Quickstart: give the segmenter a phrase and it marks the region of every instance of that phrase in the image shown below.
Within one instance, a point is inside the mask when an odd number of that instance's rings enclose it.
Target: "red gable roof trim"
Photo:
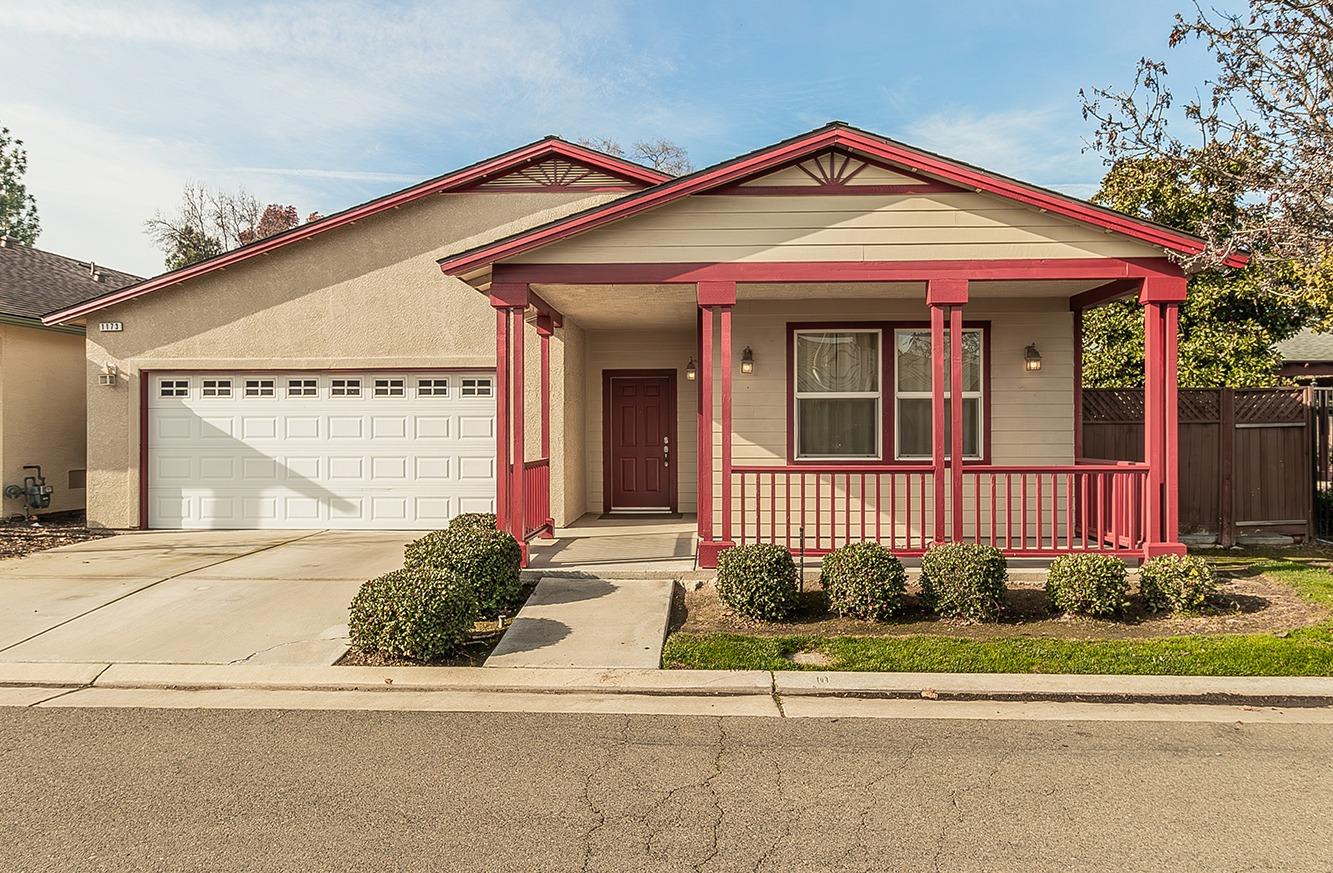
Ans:
[[[328,231],[435,194],[471,189],[486,181],[552,156],[559,156],[592,166],[636,186],[654,186],[671,178],[661,172],[554,137],[543,139],[309,223],[234,249],[204,261],[148,279],[44,316],[43,323],[50,324],[71,320],[99,310],[206,274]],[[504,193],[503,188],[484,191]]]
[[[830,147],[840,146],[981,192],[992,194],[1185,254],[1198,254],[1204,250],[1204,241],[1193,235],[926,152],[836,122],[812,132],[701,171],[583,211],[440,260],[441,269],[448,275],[469,274],[502,260],[640,213],[689,195],[705,193],[772,170]],[[1227,266],[1240,267],[1249,261],[1247,255],[1234,254],[1227,259]]]

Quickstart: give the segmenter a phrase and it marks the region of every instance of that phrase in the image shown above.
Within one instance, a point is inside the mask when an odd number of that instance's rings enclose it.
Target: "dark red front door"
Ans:
[[[671,378],[667,376],[609,376],[609,414],[610,510],[674,510],[673,487],[676,463],[672,423],[674,417]]]

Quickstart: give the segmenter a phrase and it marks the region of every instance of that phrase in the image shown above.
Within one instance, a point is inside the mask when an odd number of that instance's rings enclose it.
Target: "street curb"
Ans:
[[[380,667],[354,666],[110,664],[0,663],[0,686],[190,690],[213,689],[307,691],[376,691],[583,694],[704,697],[769,696],[779,702],[784,698],[918,699],[952,701],[1025,701],[1176,704],[1231,703],[1264,706],[1333,706],[1333,677],[1248,677],[1034,674],[867,673],[827,671],[759,671],[482,667]]]
[[[774,672],[774,692],[780,696],[823,696],[938,699],[949,700],[1035,700],[1105,702],[1215,703],[1292,704],[1319,705],[1333,703],[1333,677],[1226,677],[1206,676],[1067,674],[999,674],[804,672]]]
[[[772,675],[765,671],[677,671],[620,669],[487,667],[385,667],[351,666],[310,667],[277,665],[175,665],[113,664],[91,685],[101,688],[148,688],[171,689],[233,688],[281,690],[370,690],[581,693],[616,693],[656,695],[730,695],[771,694]]]

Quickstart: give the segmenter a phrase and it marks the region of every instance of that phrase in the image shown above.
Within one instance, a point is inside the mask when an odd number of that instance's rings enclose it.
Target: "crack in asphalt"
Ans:
[[[947,797],[954,813],[950,816],[941,816],[939,830],[937,834],[935,851],[932,860],[932,869],[938,873],[941,868],[940,864],[947,841],[948,832],[956,825],[961,817],[959,799],[963,794],[988,788],[994,780],[1005,761],[1005,757],[1000,757],[982,779],[971,784],[953,788],[948,792]]]
[[[582,791],[582,799],[585,806],[595,817],[595,823],[581,835],[580,840],[583,855],[580,870],[586,873],[593,857],[592,844],[595,834],[607,825],[606,811],[592,802],[592,783],[598,775],[605,771],[621,751],[629,746],[629,730],[630,716],[626,714],[621,716],[620,745],[609,745],[597,765],[590,769],[583,780]]]

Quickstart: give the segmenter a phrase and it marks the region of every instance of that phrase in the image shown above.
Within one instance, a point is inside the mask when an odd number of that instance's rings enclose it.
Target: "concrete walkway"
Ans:
[[[417,535],[411,532],[355,531],[168,531],[133,533],[66,546],[0,564],[0,594],[7,608],[0,612],[0,662],[268,663],[328,666],[347,649],[347,606],[363,580],[401,566],[403,546]]]
[[[489,667],[560,667],[657,669],[669,618],[674,581],[664,579],[609,580],[597,578],[541,578],[535,590],[484,666]]]

